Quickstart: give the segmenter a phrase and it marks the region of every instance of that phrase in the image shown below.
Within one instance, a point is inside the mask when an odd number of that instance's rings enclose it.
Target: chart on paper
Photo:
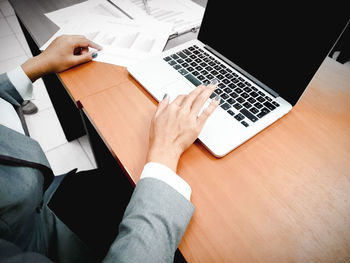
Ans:
[[[200,26],[204,13],[205,9],[197,4],[190,0],[147,0],[148,4],[150,8],[150,16],[158,21],[167,23],[171,23],[173,26],[173,32],[181,33],[186,32],[192,29]],[[135,19],[145,19],[147,16],[143,0],[109,0],[114,3],[129,15]]]
[[[98,57],[94,60],[123,66],[127,66],[151,55],[158,54],[163,50],[171,30],[171,25],[164,23],[156,22],[144,23],[133,20],[118,19],[99,15],[91,15],[88,17],[79,17],[71,18],[69,22],[69,26],[64,26],[43,45],[39,50],[45,50],[48,45],[58,36],[64,34],[76,34],[83,35],[90,40],[102,46],[104,48],[98,53]]]
[[[153,37],[149,37],[143,36],[140,32],[122,33],[114,34],[103,32],[97,31],[89,32],[83,33],[87,38],[103,46],[108,46],[112,48],[118,48],[134,50],[145,52],[152,52],[154,49],[154,44],[156,43],[156,39]]]

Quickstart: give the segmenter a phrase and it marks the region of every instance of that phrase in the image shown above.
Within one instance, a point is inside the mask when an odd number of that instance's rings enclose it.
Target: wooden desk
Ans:
[[[194,215],[180,245],[180,250],[188,262],[350,262],[350,70],[332,59],[327,58],[297,105],[290,113],[223,158],[218,159],[209,154],[200,143],[196,142],[182,157],[179,164],[178,172],[192,187],[192,201],[196,208]],[[115,75],[116,82],[114,86],[81,100],[84,110],[113,154],[123,166],[133,180],[137,182],[144,164],[148,140],[148,132],[151,118],[156,108],[156,103],[131,76],[127,76],[121,68],[120,73]],[[100,81],[110,81],[107,77],[108,65],[101,65],[94,73],[100,75]],[[75,83],[66,83],[67,88]]]

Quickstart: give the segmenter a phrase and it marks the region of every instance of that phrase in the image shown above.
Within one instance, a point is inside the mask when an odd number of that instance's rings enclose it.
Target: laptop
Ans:
[[[159,102],[166,92],[173,101],[179,94],[187,94],[199,85],[217,79],[220,83],[210,98],[220,95],[220,105],[209,118],[198,137],[201,143],[216,157],[222,157],[288,113],[299,100],[309,83],[345,28],[349,18],[346,7],[336,6],[337,12],[330,10],[328,2],[322,3],[318,2],[316,6],[308,7],[305,3],[287,2],[276,3],[240,1],[236,2],[208,0],[204,16],[197,39],[189,41],[127,68],[129,73]]]

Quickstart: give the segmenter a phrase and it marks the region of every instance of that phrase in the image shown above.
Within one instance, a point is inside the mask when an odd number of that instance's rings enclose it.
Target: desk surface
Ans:
[[[350,70],[332,59],[327,58],[299,102],[290,113],[223,158],[218,159],[209,154],[198,141],[181,157],[178,172],[192,187],[192,201],[196,208],[194,215],[180,245],[180,250],[188,262],[345,262],[350,260],[350,84]],[[156,103],[130,75],[122,68],[116,67],[115,85],[81,100],[85,111],[113,154],[123,166],[133,180],[137,182],[144,164],[148,140],[148,131],[151,118],[156,108]],[[100,79],[110,85],[111,80],[107,78],[111,65],[102,64],[98,67]],[[72,71],[78,76],[87,69],[78,68]],[[97,67],[93,63],[83,67],[90,67],[96,71]],[[66,87],[73,87],[75,83],[66,83]]]

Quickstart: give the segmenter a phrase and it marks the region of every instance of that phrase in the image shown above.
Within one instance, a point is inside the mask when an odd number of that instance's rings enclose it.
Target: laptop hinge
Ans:
[[[233,67],[236,70],[246,77],[248,78],[257,85],[262,88],[271,95],[275,97],[279,97],[279,94],[274,91],[263,83],[258,80],[251,75],[247,72],[245,71],[237,65],[219,53],[209,46],[205,44],[204,48],[206,49],[214,55],[218,57],[226,63]]]

